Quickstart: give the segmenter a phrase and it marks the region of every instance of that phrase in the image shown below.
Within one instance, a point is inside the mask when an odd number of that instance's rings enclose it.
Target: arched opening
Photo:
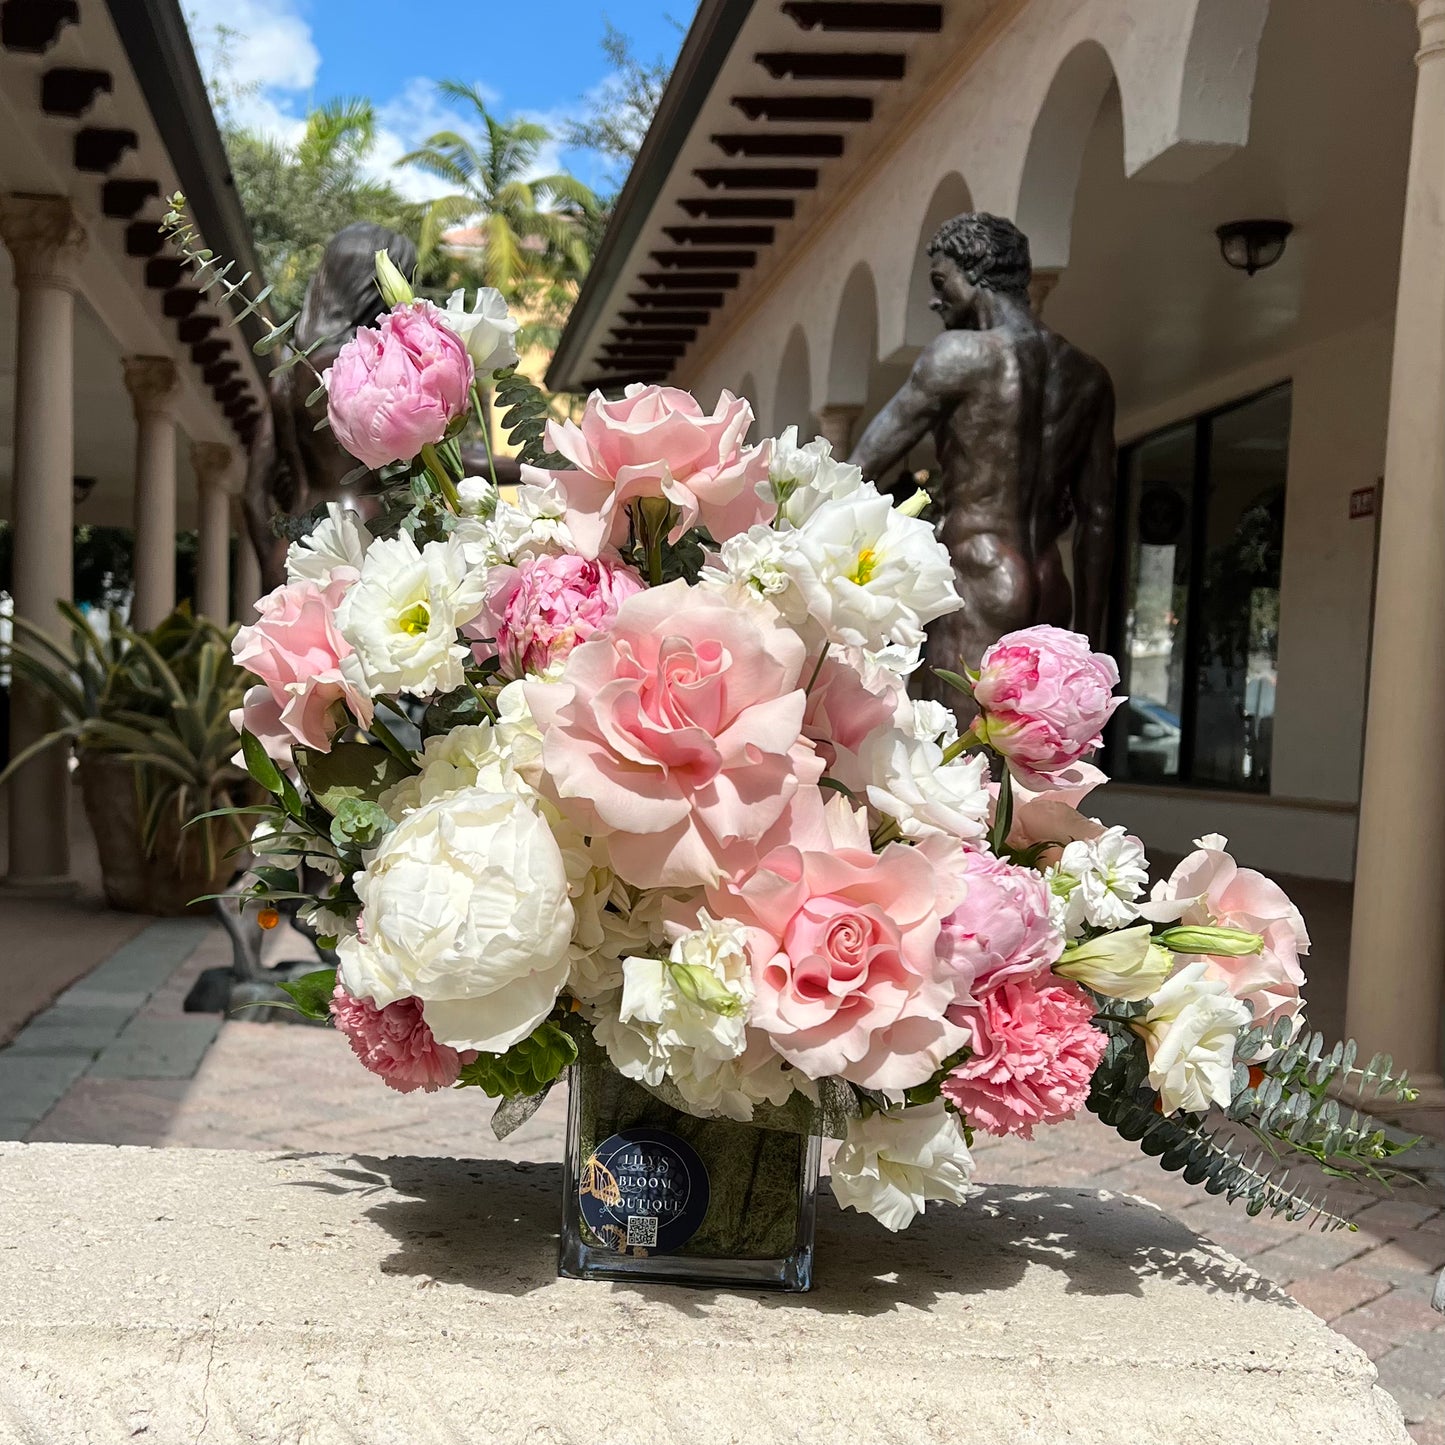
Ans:
[[[775,387],[771,431],[775,435],[790,425],[797,425],[801,437],[808,438],[814,434],[812,415],[809,351],[807,339],[801,326],[795,326],[785,346]]]
[[[941,224],[955,215],[974,209],[971,193],[962,176],[951,171],[938,184],[924,214],[910,261],[911,269],[905,321],[905,341],[908,348],[921,349],[938,333],[939,323],[929,308],[932,292],[929,280],[930,265],[926,248]]]
[[[755,378],[751,372],[746,372],[737,386],[736,394],[749,402],[754,414],[754,422],[747,439],[750,440],[757,436],[763,421],[761,413],[762,403]]]
[[[831,340],[825,404],[829,406],[861,406],[866,399],[871,371],[876,358],[878,334],[878,309],[877,290],[871,268],[866,262],[859,262],[849,275],[841,295]]]

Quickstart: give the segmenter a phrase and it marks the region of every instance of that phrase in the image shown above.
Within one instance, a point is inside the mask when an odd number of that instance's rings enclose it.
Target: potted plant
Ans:
[[[231,659],[228,633],[183,606],[149,632],[136,632],[110,612],[108,628],[98,627],[73,603],[58,604],[71,629],[68,649],[22,618],[15,621],[17,640],[10,659],[16,678],[48,695],[61,725],[14,756],[0,778],[1,786],[34,755],[63,742],[74,748],[84,804],[97,844],[107,902],[121,910],[167,915],[186,913],[195,899],[222,889],[235,871],[234,848],[248,837],[241,816],[203,817],[213,811],[244,804],[254,793],[243,772],[231,762],[239,742],[229,714],[242,703],[243,675]]]

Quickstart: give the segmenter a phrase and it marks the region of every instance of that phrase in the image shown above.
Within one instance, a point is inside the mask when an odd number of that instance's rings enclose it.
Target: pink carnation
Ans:
[[[1123,699],[1111,696],[1120,676],[1112,658],[1091,651],[1085,636],[1047,625],[1039,625],[1008,634],[984,652],[973,694],[981,714],[973,726],[974,733],[1004,756],[1024,781],[1034,787],[1047,786],[1046,777],[1070,766],[1101,744],[1103,726]]]
[[[258,621],[238,629],[231,646],[236,663],[259,678],[263,686],[249,689],[231,722],[255,735],[274,758],[285,759],[294,743],[324,752],[330,749],[332,736],[343,721],[342,706],[363,726],[371,721],[373,708],[351,646],[336,627],[335,611],[353,573],[347,570],[324,590],[305,580],[282,585],[257,603]]]
[[[503,676],[510,678],[542,672],[612,622],[622,601],[646,588],[641,578],[625,565],[564,554],[524,561],[516,568],[495,568],[491,578],[499,584],[489,592],[487,618],[481,625],[491,627]]]
[[[477,1058],[476,1050],[458,1051],[437,1041],[424,1019],[421,1000],[408,997],[379,1008],[370,999],[353,997],[338,983],[329,1006],[334,1024],[347,1038],[358,1059],[390,1087],[405,1094],[420,1089],[429,1093],[456,1083],[462,1066]]]
[[[341,349],[323,378],[328,390],[328,416],[334,436],[347,451],[372,469],[413,460],[425,446],[443,440],[453,422],[469,408],[474,367],[465,345],[431,302],[417,300],[386,313],[375,327],[361,327]]]
[[[962,903],[943,921],[938,952],[949,970],[960,1002],[977,1002],[1004,983],[1036,981],[1049,970],[1061,953],[1065,941],[1050,917],[1047,886],[1036,871],[1014,865],[983,852],[963,852],[957,863],[968,888]]]
[[[1031,1139],[1035,1125],[1059,1122],[1075,1115],[1086,1101],[1092,1077],[1106,1046],[1105,1035],[1092,1026],[1093,1008],[1081,989],[1059,980],[1043,984],[1022,980],[1003,982],[979,1003],[952,1010],[949,1017],[971,1031],[971,1055],[943,1081],[942,1092],[974,1126],[996,1135],[1016,1134]]]
[[[576,468],[549,474],[566,499],[568,528],[581,549],[594,557],[607,545],[620,546],[628,532],[627,504],[642,498],[666,498],[679,509],[672,540],[700,520],[719,542],[771,517],[773,508],[761,501],[755,487],[768,476],[769,446],[744,447],[744,440],[754,418],[749,403],[725,390],[711,414],[706,414],[691,393],[666,386],[631,384],[620,399],[608,402],[599,391],[589,396],[581,423],[548,423],[546,444]]]

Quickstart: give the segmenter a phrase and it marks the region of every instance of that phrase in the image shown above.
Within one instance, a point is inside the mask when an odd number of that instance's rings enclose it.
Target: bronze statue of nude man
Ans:
[[[1105,368],[1044,325],[1032,312],[1028,291],[1032,273],[1027,238],[1006,219],[972,212],[946,221],[930,243],[932,303],[945,328],[920,354],[906,383],[868,426],[850,458],[870,478],[888,478],[928,432],[933,434],[940,473],[933,500],[941,516],[940,537],[952,556],[964,609],[936,621],[930,629],[925,658],[940,667],[976,666],[985,648],[1008,631],[1040,623],[1074,627],[1102,645],[1112,552],[1115,473],[1113,388]],[[917,679],[922,693],[953,705],[962,699],[924,669]],[[1073,591],[1064,572],[1059,541],[1075,521]]]

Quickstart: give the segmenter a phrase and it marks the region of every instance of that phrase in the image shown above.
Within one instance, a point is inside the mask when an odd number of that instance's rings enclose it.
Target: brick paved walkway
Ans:
[[[326,1029],[258,1024],[182,1013],[181,1002],[200,969],[229,961],[220,929],[190,922],[155,923],[67,993],[0,1052],[0,1137],[142,1145],[343,1151],[553,1160],[560,1157],[565,1104],[561,1090],[518,1132],[500,1145],[488,1130],[489,1102],[471,1090],[429,1096],[395,1094],[362,1075],[342,1038]],[[1430,1309],[1432,1279],[1445,1263],[1445,1149],[1437,1187],[1409,1189],[1387,1199],[1373,1190],[1333,1188],[1334,1202],[1359,1228],[1325,1235],[1265,1217],[1255,1219],[1170,1175],[1090,1117],[1041,1132],[1033,1143],[977,1139],[979,1177],[1014,1184],[1080,1184],[1140,1195],[1245,1259],[1361,1346],[1376,1361],[1382,1382],[1398,1399],[1419,1445],[1445,1445],[1445,1317]],[[1445,1115],[1421,1116],[1410,1124],[1445,1138]]]

